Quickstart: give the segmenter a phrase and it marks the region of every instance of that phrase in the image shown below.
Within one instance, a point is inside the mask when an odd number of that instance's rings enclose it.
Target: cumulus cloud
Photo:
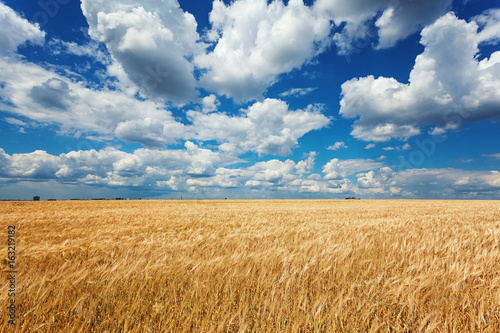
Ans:
[[[216,111],[220,103],[217,98],[214,94],[210,94],[212,95],[207,96],[202,99],[202,108],[203,112],[207,113],[209,112]]]
[[[39,104],[44,107],[50,109],[59,109],[63,110],[68,108],[70,105],[76,101],[77,97],[74,93],[69,87],[69,84],[66,82],[57,78],[52,78],[39,85],[33,86],[30,91],[29,96],[34,102]]]
[[[58,155],[51,155],[44,151],[37,151],[27,154],[7,154],[0,147],[0,178],[22,180],[54,180],[61,183],[91,185],[106,187],[147,187],[154,186],[161,189],[182,190],[192,190],[208,187],[216,187],[227,188],[262,185],[266,187],[284,187],[292,181],[311,171],[314,164],[315,152],[310,153],[306,159],[296,163],[291,160],[282,161],[274,160],[259,162],[245,168],[227,169],[223,167],[240,161],[231,155],[204,149],[187,140],[184,149],[168,150],[148,149],[142,148],[130,153],[120,151],[114,148],[106,148],[101,150],[75,151]]]
[[[181,100],[188,95],[177,94],[169,88],[170,84],[183,91],[194,90],[194,81],[173,75],[173,81],[162,86],[163,76],[154,71],[164,65],[161,61],[153,63],[139,57],[161,57],[165,64],[191,77],[193,72],[175,61],[170,61],[169,54],[182,58],[181,63],[190,65],[194,55],[204,50],[204,46],[199,43],[194,18],[181,10],[175,0],[168,1],[161,6],[155,1],[147,1],[138,6],[132,1],[98,3],[92,0],[84,0],[82,4],[82,9],[89,23],[89,34],[95,39],[105,44],[114,60],[107,69],[121,79],[123,90],[105,86],[96,88],[74,73],[65,72],[74,79],[61,75],[61,71],[51,70],[15,57],[4,57],[0,59],[0,88],[2,109],[14,115],[21,116],[43,123],[60,125],[60,134],[86,135],[91,138],[116,138],[128,142],[137,142],[149,148],[161,148],[182,140],[217,141],[219,150],[234,156],[250,151],[260,154],[289,155],[302,136],[311,131],[325,127],[330,123],[330,119],[321,114],[321,106],[311,105],[303,110],[290,110],[287,104],[279,100],[269,99],[255,103],[235,116],[216,111],[220,105],[216,95],[212,94],[201,99],[201,111],[188,111],[185,123],[176,119],[161,100],[137,98],[134,90],[126,90],[127,82],[136,82],[132,72],[144,70],[149,73],[144,79],[159,89],[167,89],[166,98]],[[60,51],[80,55],[89,55],[100,47],[97,42],[81,45],[56,40]],[[292,1],[288,6],[276,3],[272,13],[293,18],[308,8]],[[202,166],[192,166],[191,174],[204,175],[214,171]],[[191,88],[177,81],[193,83]]]
[[[0,103],[3,110],[35,120],[42,123],[60,124],[62,133],[74,133],[78,130],[89,133],[98,133],[102,135],[114,135],[128,141],[142,142],[147,145],[151,140],[150,134],[143,132],[144,140],[141,140],[137,129],[145,130],[154,127],[158,122],[164,130],[183,126],[173,118],[171,112],[164,110],[163,105],[149,100],[140,100],[117,91],[109,90],[95,90],[87,87],[85,82],[75,82],[63,76],[34,64],[20,61],[14,58],[0,58],[0,81],[6,83],[0,87],[1,98]],[[169,142],[168,135],[162,134],[163,141]],[[128,128],[132,131],[128,134],[123,128]],[[179,132],[170,132],[178,138]]]
[[[193,16],[180,8],[177,0],[159,1],[152,0],[137,2],[132,0],[103,2],[96,0],[82,0],[81,7],[89,25],[89,35],[93,38],[104,43],[114,60],[118,62],[130,81],[140,88],[141,93],[146,96],[166,98],[181,103],[195,97],[195,88],[196,82],[193,75],[194,67],[188,59],[203,49],[203,45],[198,43],[197,23]]]
[[[280,74],[287,73],[308,63],[329,46],[332,40],[336,43],[341,54],[350,53],[357,41],[369,38],[375,30],[378,37],[377,48],[386,48],[405,38],[423,26],[431,23],[450,7],[451,0],[428,0],[417,2],[410,0],[355,0],[347,4],[332,0],[319,0],[312,6],[306,6],[302,0],[289,0],[285,6],[283,0],[238,0],[226,5],[222,0],[215,0],[209,18],[211,29],[206,31],[202,42],[196,30],[197,24],[194,17],[180,8],[177,0],[160,1],[152,0],[138,2],[134,0],[116,1],[82,0],[82,9],[89,25],[89,33],[92,38],[105,44],[115,63],[109,70],[124,84],[135,84],[144,96],[167,98],[179,103],[196,99],[196,86],[233,98],[239,101],[260,98],[267,88],[276,82]],[[310,92],[312,88],[297,88],[283,93],[281,97],[292,96],[301,96]],[[332,22],[343,29],[331,38]],[[87,51],[68,44],[68,49],[78,53]],[[198,83],[194,77],[195,65],[202,75]]]
[[[307,6],[300,0],[290,0],[286,6],[280,1],[273,1],[268,4],[266,0],[240,0],[227,5],[222,1],[216,0],[213,4],[213,9],[209,16],[212,28],[206,37],[215,41],[213,50],[207,53],[196,56],[194,61],[197,66],[206,70],[200,81],[202,87],[239,100],[250,100],[254,99],[263,93],[265,89],[276,81],[279,74],[286,73],[308,62],[324,50],[328,43],[328,36],[330,32],[330,23],[328,19],[319,17]]]
[[[335,142],[335,144],[331,146],[330,146],[326,149],[331,150],[337,150],[343,148],[348,148],[348,146],[342,141],[338,142]]]
[[[303,174],[310,173],[313,171],[315,163],[315,159],[317,155],[317,152],[310,152],[307,154],[307,158],[296,163],[295,168],[296,169],[298,174]]]
[[[237,154],[252,151],[262,154],[289,155],[302,136],[311,131],[325,127],[330,123],[330,119],[321,113],[321,107],[312,105],[303,110],[291,110],[285,102],[274,99],[267,99],[262,102],[256,102],[238,115],[213,112],[219,103],[213,94],[203,100],[202,111],[187,111],[187,117],[190,123],[185,124],[177,120],[161,103],[150,100],[140,100],[119,91],[103,89],[98,91],[87,87],[85,82],[74,82],[63,76],[31,63],[21,62],[16,59],[2,58],[0,62],[0,80],[7,83],[0,88],[3,99],[0,103],[3,109],[12,113],[45,123],[59,124],[63,133],[71,134],[76,132],[113,137],[129,142],[138,142],[149,148],[157,148],[183,140],[219,141],[221,150]]]
[[[366,159],[344,160],[333,159],[322,167],[324,176],[312,173],[316,155],[313,151],[306,158],[296,162],[289,159],[282,161],[275,159],[237,168],[224,167],[240,161],[226,154],[201,148],[188,140],[183,149],[172,150],[142,149],[129,153],[110,148],[100,150],[76,151],[58,155],[52,155],[40,150],[25,154],[7,154],[0,148],[0,187],[7,188],[9,183],[21,184],[25,181],[51,181],[61,185],[91,186],[101,193],[107,188],[132,188],[166,192],[188,192],[206,197],[217,195],[244,194],[240,189],[245,188],[252,192],[247,197],[262,196],[268,198],[271,192],[280,197],[303,193],[325,196],[355,195],[365,198],[407,197],[412,198],[497,198],[500,187],[500,171],[475,171],[449,168],[445,169],[407,169],[397,173],[380,161]]]
[[[277,160],[272,160],[264,162],[259,162],[249,168],[251,172],[255,170],[254,179],[266,183],[273,183],[284,182],[288,179],[295,178],[293,171],[295,167],[295,162],[291,160],[287,160],[284,162]]]
[[[230,156],[200,148],[187,140],[184,149],[173,150],[139,149],[131,153],[120,151],[114,148],[106,148],[101,150],[75,151],[58,155],[51,155],[44,151],[36,151],[32,153],[7,155],[1,148],[0,153],[1,177],[33,180],[52,179],[62,182],[89,184],[95,184],[105,186],[146,186],[160,181],[162,185],[167,184],[174,185],[173,177],[200,176],[200,165],[206,170],[211,168],[215,165],[222,165],[234,163],[238,160]]]
[[[476,171],[448,168],[444,169],[407,169],[396,174],[390,182],[411,192],[414,197],[436,198],[451,197],[464,198],[486,198],[490,199],[499,193],[500,185],[500,172],[495,170],[489,171]]]
[[[500,172],[495,170],[466,170],[450,168],[428,169],[408,169],[397,172],[380,162],[372,160],[338,160],[334,159],[323,167],[325,181],[335,177],[345,181],[348,176],[355,176],[356,180],[349,183],[348,190],[358,196],[378,198],[400,197],[417,198],[433,198],[437,199],[448,198],[487,198],[498,197],[498,191],[500,187]]]
[[[2,166],[2,170],[1,173],[3,177],[16,178],[46,179],[51,177],[58,169],[57,160],[58,159],[44,151],[38,150],[31,153],[23,154],[14,154],[11,156],[8,155],[0,148],[0,155],[2,155],[0,162]]]
[[[371,40],[378,36],[377,48],[386,48],[394,46],[397,42],[409,36],[420,28],[433,22],[450,8],[452,0],[426,0],[422,1],[404,0],[357,0],[346,2],[331,0],[317,0],[314,6],[317,13],[334,21],[336,26],[344,25],[341,31],[336,33],[333,38],[338,48],[340,54],[348,54],[355,50],[372,44]]]
[[[17,50],[18,46],[22,45],[27,42],[29,42],[40,45],[44,44],[45,36],[45,32],[41,31],[38,24],[33,24],[20,16],[11,8],[0,2],[0,54],[11,54]]]
[[[146,117],[147,118],[139,119],[126,120],[117,124],[114,135],[122,140],[130,142],[138,142],[147,147],[161,147],[167,144],[176,142],[176,140],[184,137],[184,132],[185,126],[182,124],[169,117],[163,121]]]
[[[240,152],[253,151],[259,154],[287,155],[291,154],[291,149],[297,145],[298,139],[308,132],[325,127],[330,123],[330,119],[320,113],[321,109],[312,105],[304,110],[289,110],[289,105],[279,99],[266,99],[262,102],[257,102],[242,111],[242,116],[231,116],[220,113],[212,113],[208,114],[197,111],[188,111],[187,115],[192,124],[192,129],[196,132],[195,139],[204,141],[215,140],[220,141],[222,150]]]
[[[316,192],[315,185],[325,190],[334,187],[317,179],[308,179],[304,177],[313,170],[316,153],[312,152],[304,159],[296,163],[291,160],[281,161],[276,159],[234,169],[225,168],[224,166],[239,161],[226,154],[203,149],[188,141],[183,149],[173,150],[141,149],[128,153],[112,148],[106,148],[101,150],[75,151],[58,155],[51,155],[43,151],[37,151],[33,153],[8,155],[0,148],[0,179],[31,180],[52,180],[62,184],[71,184],[88,185],[104,188],[120,188],[124,187],[156,189],[163,191],[188,191],[194,193],[203,194],[206,188],[210,188],[213,195],[222,189],[240,189],[244,187],[255,189],[264,193],[268,191]],[[337,193],[341,187],[336,188]]]
[[[381,182],[375,178],[375,173],[373,170],[366,173],[361,173],[357,175],[358,181],[357,183],[359,187],[364,189],[369,188],[373,189],[374,188],[380,189],[382,186]]]
[[[399,82],[393,78],[371,76],[349,80],[342,85],[342,96],[340,114],[347,118],[358,118],[354,123],[352,135],[360,140],[369,141],[387,141],[393,138],[407,139],[412,136],[418,135],[422,126],[435,124],[440,131],[433,134],[442,134],[444,130],[457,129],[461,123],[499,117],[500,103],[500,56],[497,51],[480,62],[477,58],[479,37],[477,24],[473,21],[469,23],[459,19],[452,13],[448,13],[429,26],[423,29],[421,42],[425,47],[424,52],[417,57],[409,78],[409,84]],[[483,15],[492,15],[497,12],[489,11]]]
[[[336,158],[331,160],[323,166],[324,180],[335,180],[342,179],[360,172],[368,170],[381,168],[385,166],[385,164],[381,162],[375,160],[369,159],[355,159],[341,160]]]
[[[380,194],[387,195],[394,194],[395,188],[396,183],[392,180],[394,173],[392,169],[386,166],[380,168],[377,170],[371,170],[364,173],[360,173],[356,174],[357,181],[355,187],[354,192],[358,194]],[[398,189],[395,191],[399,193]]]
[[[322,180],[320,175],[311,173],[313,170],[316,153],[311,151],[306,158],[296,162],[289,159],[282,161],[275,159],[263,162],[258,162],[247,167],[234,169],[220,168],[216,169],[216,175],[208,179],[197,181],[190,180],[189,184],[207,187],[229,187],[229,185],[239,188],[243,186],[251,191],[252,195],[262,196],[271,193],[277,193],[278,196],[288,196],[294,193],[339,194],[349,192],[352,188],[351,182],[346,179],[334,181],[331,180],[327,181]]]

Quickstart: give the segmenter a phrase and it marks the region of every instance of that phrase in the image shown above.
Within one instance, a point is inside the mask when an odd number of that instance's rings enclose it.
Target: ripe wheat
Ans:
[[[16,327],[9,327],[6,314],[7,282],[0,283],[0,330],[24,332],[500,332],[500,201],[378,201],[374,200],[250,201],[78,201],[56,202],[0,202],[1,229],[7,239],[7,225],[17,225]],[[3,259],[2,270],[7,272],[7,260]]]

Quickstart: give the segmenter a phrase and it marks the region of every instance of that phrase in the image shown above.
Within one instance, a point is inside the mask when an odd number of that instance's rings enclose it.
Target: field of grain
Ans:
[[[7,323],[8,284],[4,275],[0,291],[0,331],[24,332],[500,332],[500,201],[379,201],[374,200],[254,201],[157,201],[1,202],[0,207],[3,255],[7,257],[7,225],[16,225],[16,327]],[[2,259],[2,270],[6,274],[8,260]]]

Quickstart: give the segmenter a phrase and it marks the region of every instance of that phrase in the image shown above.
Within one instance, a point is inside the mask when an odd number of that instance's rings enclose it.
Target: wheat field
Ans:
[[[8,284],[4,275],[0,291],[0,330],[5,331],[28,332],[500,332],[500,201],[321,200],[175,201],[162,200],[127,201],[0,202],[3,255],[7,257],[7,225],[16,225],[16,325],[9,325],[7,316]],[[8,260],[2,259],[2,271],[8,272]]]

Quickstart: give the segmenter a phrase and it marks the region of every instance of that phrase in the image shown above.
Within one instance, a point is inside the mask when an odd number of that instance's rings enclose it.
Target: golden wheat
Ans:
[[[250,201],[77,201],[55,202],[0,202],[1,229],[5,238],[3,252],[7,255],[7,226],[16,224],[16,290],[17,318],[15,327],[9,326],[7,316],[8,287],[5,277],[0,289],[0,329],[24,332],[500,332],[500,201],[378,201],[374,200]],[[7,271],[7,259],[3,259],[2,270]]]

